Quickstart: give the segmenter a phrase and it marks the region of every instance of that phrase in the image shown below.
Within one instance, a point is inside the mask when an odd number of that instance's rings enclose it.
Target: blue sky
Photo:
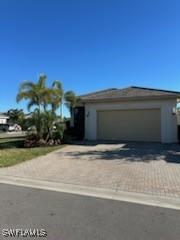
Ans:
[[[48,77],[48,85],[54,80],[61,80],[64,86],[65,90],[73,90],[78,94],[111,87],[115,87],[119,88],[133,85],[173,90],[180,91],[180,0],[108,0],[35,0],[0,0],[0,112],[5,111],[10,108],[19,107],[26,107],[25,103],[16,104],[15,99],[18,89],[19,84],[24,80],[31,80],[36,81],[40,73],[45,73]]]

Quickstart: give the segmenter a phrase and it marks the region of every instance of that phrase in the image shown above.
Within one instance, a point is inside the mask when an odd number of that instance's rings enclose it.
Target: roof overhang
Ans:
[[[9,119],[9,116],[1,115],[0,114],[0,119]]]
[[[120,102],[135,101],[154,100],[168,100],[172,99],[176,100],[180,102],[180,95],[168,95],[162,96],[163,95],[159,96],[150,96],[152,97],[148,96],[135,97],[131,97],[111,98],[95,99],[91,98],[93,99],[81,99],[81,103],[83,104],[88,103],[102,103],[107,102],[105,103],[110,102]]]

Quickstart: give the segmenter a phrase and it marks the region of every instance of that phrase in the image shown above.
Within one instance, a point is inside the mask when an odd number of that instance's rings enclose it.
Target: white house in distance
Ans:
[[[180,99],[180,92],[178,92],[132,86],[127,88],[121,89],[112,88],[101,91],[95,92],[80,96],[81,100],[81,106],[84,107],[85,113],[85,139],[90,140],[112,140],[135,141],[144,141],[155,142],[170,143],[178,141],[177,118],[176,110],[178,99]]]
[[[9,118],[8,116],[2,113],[0,113],[0,124],[7,124],[7,122]]]

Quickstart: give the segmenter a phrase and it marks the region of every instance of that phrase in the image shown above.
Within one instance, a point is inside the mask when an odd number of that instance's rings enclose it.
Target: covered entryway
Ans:
[[[146,141],[161,142],[161,113],[160,109],[134,109],[130,110],[107,110],[97,111],[97,140],[117,140],[138,141]]]

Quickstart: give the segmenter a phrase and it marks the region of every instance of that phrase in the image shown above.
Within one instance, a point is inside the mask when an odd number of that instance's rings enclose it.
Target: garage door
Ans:
[[[132,110],[125,110],[97,111],[97,136],[98,140],[118,140],[139,141],[152,141],[161,142],[161,118],[160,109],[134,109]]]

